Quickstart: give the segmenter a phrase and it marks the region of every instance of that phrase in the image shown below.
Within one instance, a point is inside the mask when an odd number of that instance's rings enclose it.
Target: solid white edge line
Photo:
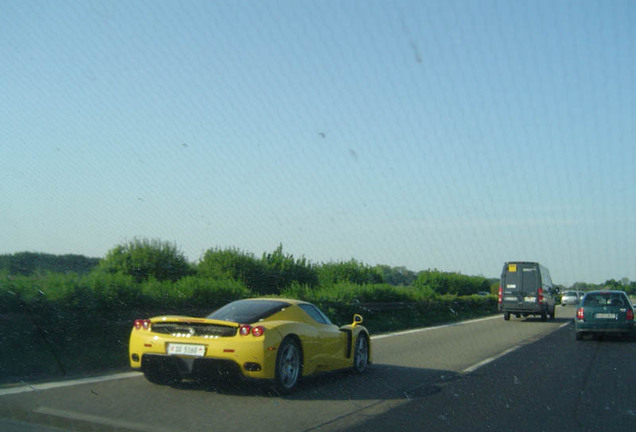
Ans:
[[[124,379],[142,376],[140,372],[126,372],[110,375],[100,376],[88,378],[77,379],[66,381],[55,382],[36,384],[0,389],[0,396],[16,394],[28,392],[41,391],[52,389],[98,382],[102,382],[111,380]]]
[[[483,318],[479,318],[471,320],[462,321],[446,324],[430,327],[425,327],[414,329],[396,332],[383,334],[379,335],[371,336],[372,340],[405,335],[410,334],[429,331],[449,327],[464,325],[498,318],[502,315],[499,314]]]

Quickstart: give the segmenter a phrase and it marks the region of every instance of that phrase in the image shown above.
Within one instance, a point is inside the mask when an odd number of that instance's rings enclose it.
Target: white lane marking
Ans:
[[[473,372],[481,367],[486,365],[515,351],[525,345],[532,342],[536,341],[535,337],[530,339],[523,342],[506,350],[499,354],[494,356],[478,362],[461,371],[460,374],[467,374]],[[566,322],[559,326],[557,330],[558,330],[572,323],[570,322]]]
[[[142,376],[140,372],[128,372],[124,373],[121,373],[110,375],[64,381],[29,385],[0,389],[0,396],[16,394],[37,391],[42,391],[57,388],[80,385],[83,384],[94,383],[112,380],[123,379]]]
[[[80,421],[108,426],[114,428],[119,428],[146,432],[167,432],[170,430],[139,423],[131,422],[105,417],[98,416],[77,412],[44,407],[38,407],[33,412],[41,414],[63,418],[75,421]]]
[[[481,367],[494,361],[521,348],[521,344],[510,348],[495,356],[488,358],[477,363],[461,371],[460,374],[467,374],[473,372]]]
[[[372,336],[371,337],[372,340],[385,338],[390,337],[399,336],[416,333],[430,331],[443,328],[464,325],[494,319],[501,317],[501,314],[492,316],[470,320],[451,323],[437,326],[420,328],[402,331]]]

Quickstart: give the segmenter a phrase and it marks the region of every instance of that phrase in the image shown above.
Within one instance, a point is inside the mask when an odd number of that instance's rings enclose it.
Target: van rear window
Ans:
[[[526,289],[536,289],[538,286],[538,272],[533,268],[524,268],[522,274],[523,287]]]

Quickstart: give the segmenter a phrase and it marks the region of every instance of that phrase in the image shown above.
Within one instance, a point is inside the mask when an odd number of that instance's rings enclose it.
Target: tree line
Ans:
[[[303,257],[297,258],[285,252],[281,244],[271,252],[264,253],[259,257],[237,248],[209,248],[197,263],[190,263],[174,243],[153,239],[135,239],[110,249],[104,258],[91,258],[80,255],[58,255],[30,252],[0,255],[0,275],[11,276],[41,276],[52,273],[75,273],[79,275],[119,275],[130,277],[133,284],[141,284],[149,281],[176,282],[182,279],[195,277],[238,282],[253,294],[260,295],[279,294],[294,285],[312,288],[333,286],[339,284],[367,285],[384,284],[396,287],[412,287],[440,295],[468,295],[485,292],[496,294],[499,279],[465,275],[454,272],[444,272],[434,269],[415,272],[403,267],[393,267],[386,265],[370,266],[356,260],[315,264]],[[621,289],[636,295],[636,281],[630,282],[626,277],[619,280],[610,279],[601,284],[577,282],[569,288],[584,291],[604,288]]]
[[[383,265],[370,266],[354,259],[347,261],[315,264],[303,257],[296,257],[284,251],[281,244],[271,252],[264,253],[259,257],[237,248],[212,248],[206,251],[198,263],[190,263],[175,244],[155,239],[135,239],[110,249],[104,258],[89,258],[78,255],[54,255],[41,253],[23,252],[10,255],[0,255],[0,274],[7,276],[40,276],[40,280],[50,273],[76,273],[80,275],[93,275],[112,278],[118,275],[129,278],[133,284],[142,284],[150,281],[174,283],[182,279],[196,277],[217,280],[235,281],[243,285],[250,292],[257,295],[279,294],[295,284],[312,289],[318,287],[327,287],[339,284],[370,285],[384,284],[399,287],[415,287],[429,290],[431,294],[469,295],[484,291],[490,292],[494,280],[479,276],[470,276],[433,270],[422,271],[417,273],[406,268]]]

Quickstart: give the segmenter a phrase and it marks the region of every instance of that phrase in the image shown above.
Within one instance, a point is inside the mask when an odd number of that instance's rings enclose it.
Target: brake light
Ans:
[[[139,330],[143,328],[145,330],[149,330],[150,326],[150,320],[146,319],[138,319],[134,321],[134,328],[137,330]]]
[[[498,303],[502,303],[502,298],[503,292],[502,287],[500,284],[498,291]]]
[[[242,336],[247,336],[251,334],[255,337],[259,337],[263,335],[265,331],[265,327],[259,326],[252,327],[249,325],[241,325],[239,329],[239,334]]]
[[[583,308],[579,308],[576,315],[578,320],[584,320],[584,310]]]
[[[629,308],[628,307],[626,316],[627,320],[634,320],[634,313],[633,309]]]
[[[538,291],[538,299],[539,303],[543,303],[544,302],[544,298],[542,288],[539,288]]]

